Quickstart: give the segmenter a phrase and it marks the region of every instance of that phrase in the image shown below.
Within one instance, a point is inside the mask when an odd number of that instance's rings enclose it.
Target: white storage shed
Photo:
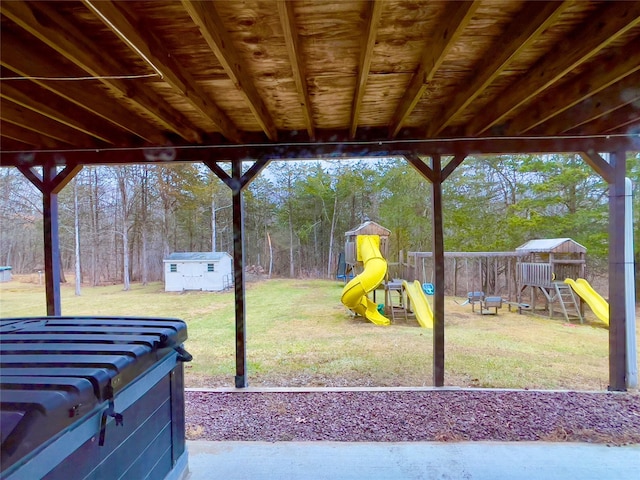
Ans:
[[[12,267],[10,266],[0,266],[0,282],[7,282],[11,281],[12,277]]]
[[[187,290],[220,291],[233,286],[232,256],[225,252],[175,252],[164,259],[165,279],[165,291],[183,291]]]

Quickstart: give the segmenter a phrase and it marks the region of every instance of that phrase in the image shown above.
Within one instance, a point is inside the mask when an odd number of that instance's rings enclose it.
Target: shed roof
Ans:
[[[229,254],[225,252],[174,252],[167,257],[163,262],[178,261],[212,261],[216,262],[226,257],[232,258]]]
[[[568,253],[586,253],[586,248],[570,238],[554,238],[550,239],[537,239],[531,240],[516,248],[516,251],[541,252],[552,252],[561,250]]]

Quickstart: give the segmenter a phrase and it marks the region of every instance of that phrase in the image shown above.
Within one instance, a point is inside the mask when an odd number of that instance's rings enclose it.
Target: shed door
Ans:
[[[183,275],[183,286],[184,290],[202,290],[203,279],[203,275]]]

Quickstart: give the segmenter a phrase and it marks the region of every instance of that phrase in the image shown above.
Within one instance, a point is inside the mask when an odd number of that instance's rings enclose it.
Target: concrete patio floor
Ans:
[[[613,447],[600,444],[532,442],[460,442],[456,443],[430,442],[375,443],[313,442],[226,442],[188,441],[190,480],[224,479],[229,480],[252,479],[287,480],[294,479],[317,480],[356,479],[451,479],[478,480],[513,479],[533,480],[590,479],[607,480],[636,478],[640,469],[640,445]]]

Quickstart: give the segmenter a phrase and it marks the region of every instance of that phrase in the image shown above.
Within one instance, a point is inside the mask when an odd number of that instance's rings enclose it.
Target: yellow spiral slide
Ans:
[[[353,279],[344,287],[341,298],[342,303],[357,314],[363,316],[373,323],[379,325],[390,325],[389,319],[379,313],[377,309],[377,304],[369,299],[367,295],[377,287],[383,280],[387,272],[387,262],[383,257],[379,249],[380,239],[378,235],[359,235],[357,238],[357,248],[358,260],[362,261],[364,265],[364,271]]]

